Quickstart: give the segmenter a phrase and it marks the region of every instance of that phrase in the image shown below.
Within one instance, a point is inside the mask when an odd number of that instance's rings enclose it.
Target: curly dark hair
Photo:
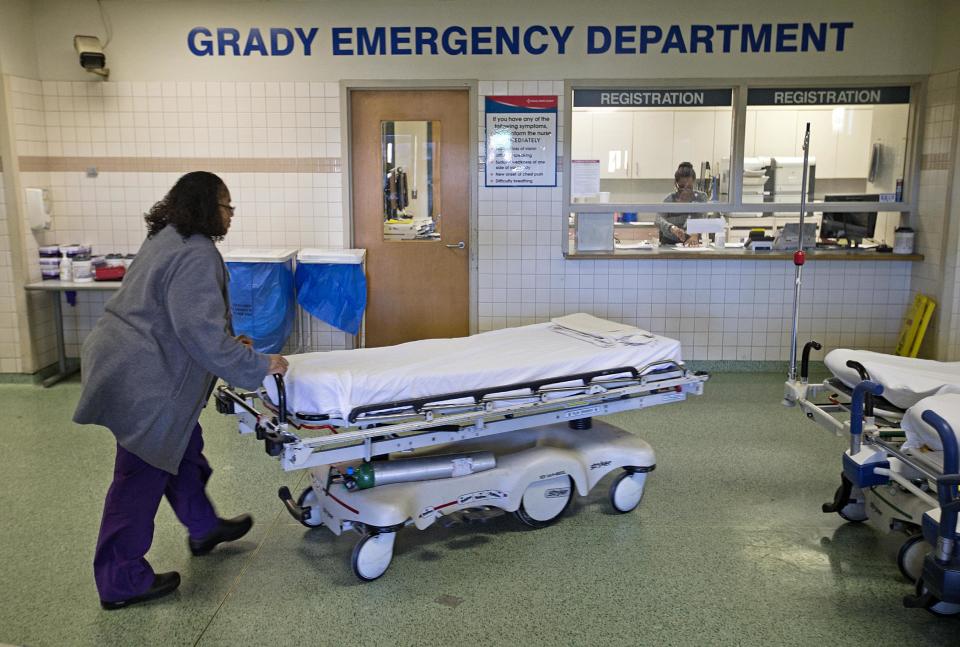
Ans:
[[[162,200],[153,205],[145,217],[148,228],[148,238],[152,237],[168,225],[173,225],[181,236],[185,238],[195,234],[201,234],[219,242],[226,233],[219,207],[221,189],[226,189],[225,183],[215,174],[203,171],[189,172],[180,178]]]

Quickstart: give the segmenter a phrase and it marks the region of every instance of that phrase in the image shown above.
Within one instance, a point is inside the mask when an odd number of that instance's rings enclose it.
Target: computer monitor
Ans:
[[[823,212],[820,231],[820,240],[827,240],[846,239],[850,247],[863,241],[864,238],[872,238],[875,234],[877,211],[868,212],[862,211],[860,212]],[[879,194],[862,194],[848,195],[824,195],[824,202],[879,202]]]

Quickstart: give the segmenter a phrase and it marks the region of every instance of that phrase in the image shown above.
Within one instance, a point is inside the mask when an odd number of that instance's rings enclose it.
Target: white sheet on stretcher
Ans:
[[[620,344],[607,348],[554,331],[550,322],[493,331],[462,338],[422,340],[388,347],[311,353],[288,356],[289,367],[285,380],[288,410],[297,413],[326,414],[336,418],[346,417],[355,407],[486,388],[627,366],[641,368],[658,361],[682,361],[679,341],[654,335],[651,341],[642,345]],[[263,383],[272,402],[277,403],[276,385],[269,375]]]
[[[942,443],[939,435],[934,428],[922,420],[922,414],[928,410],[932,410],[946,420],[952,428],[955,434],[960,433],[960,393],[952,392],[939,394],[922,399],[905,413],[901,424],[907,439],[903,446],[904,449],[911,448],[926,448],[936,451],[943,451]]]
[[[846,366],[846,361],[853,360],[863,365],[872,380],[881,384],[885,388],[882,397],[901,409],[908,409],[924,398],[942,391],[949,386],[960,392],[960,362],[941,362],[872,352],[847,349],[836,349],[827,354],[823,362],[831,373],[852,389],[860,382],[859,374],[853,369]]]

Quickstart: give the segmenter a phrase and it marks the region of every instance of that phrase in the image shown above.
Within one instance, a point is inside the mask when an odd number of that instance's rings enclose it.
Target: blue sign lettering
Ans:
[[[415,30],[416,53],[418,56],[423,55],[426,48],[429,47],[431,55],[438,55],[438,49],[437,42],[438,32],[434,27],[417,27]]]
[[[590,26],[588,29],[588,36],[587,40],[588,44],[587,54],[600,54],[605,53],[609,49],[611,41],[611,35],[608,28],[600,26]],[[597,41],[597,35],[601,39],[599,45]]]
[[[300,40],[304,48],[304,56],[312,56],[312,44],[319,30],[317,27],[312,27],[306,33],[301,27],[295,28],[295,32]]]
[[[248,57],[255,54],[262,56],[287,56],[294,52],[298,45],[302,48],[302,53],[306,56],[311,56],[313,43],[320,29],[316,27],[306,29],[298,27],[293,30],[281,27],[269,28],[269,47],[265,41],[262,30],[256,27],[252,28],[245,34],[241,34],[240,30],[230,27],[219,27],[214,31],[205,27],[195,27],[188,32],[187,41],[188,48],[194,56],[241,56]],[[343,38],[349,42],[351,28],[334,28],[334,52],[343,45]]]
[[[714,27],[707,25],[691,25],[691,34],[690,53],[698,53],[698,45],[703,44],[705,53],[713,53],[713,43]]]
[[[213,41],[210,40],[212,33],[208,29],[201,27],[195,27],[189,32],[187,41],[189,50],[196,56],[205,56],[213,54]],[[198,36],[203,38],[198,40]]]
[[[639,53],[644,54],[648,52],[648,46],[660,42],[663,36],[663,31],[659,26],[645,25],[640,28],[640,44]]]
[[[561,31],[555,26],[550,26],[550,31],[556,40],[557,48],[557,53],[561,55],[565,54],[567,41],[573,31],[573,26],[567,26]]]
[[[268,55],[268,52],[259,29],[253,27],[250,31],[243,54],[245,56],[249,56],[253,51],[257,51],[263,56]]]
[[[855,23],[848,22],[807,22],[669,25],[640,24],[588,25],[585,29],[585,54],[592,55],[698,54],[843,52],[845,48],[847,35]],[[577,27],[570,25],[493,26],[489,25],[469,26],[451,25],[441,28],[430,26],[339,26],[330,28],[331,52],[334,56],[472,56],[567,55],[570,41]],[[296,52],[311,57],[319,27],[270,27],[268,43],[263,28],[253,27],[245,32],[232,27],[211,27],[196,26],[187,35],[187,47],[194,56],[288,56]]]
[[[232,28],[217,28],[217,34],[218,54],[221,56],[225,55],[226,47],[231,47],[235,56],[240,55],[239,38],[239,31]]]
[[[292,34],[289,29],[281,28],[271,28],[270,32],[271,48],[271,55],[276,56],[288,56],[293,50],[294,43]],[[285,43],[283,46],[279,45],[281,37],[284,39]]]

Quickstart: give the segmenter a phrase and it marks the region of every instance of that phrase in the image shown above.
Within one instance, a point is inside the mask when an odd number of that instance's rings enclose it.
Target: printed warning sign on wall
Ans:
[[[487,96],[485,102],[487,147],[485,181],[485,187],[556,187],[557,131],[557,110],[558,100],[556,96]]]

